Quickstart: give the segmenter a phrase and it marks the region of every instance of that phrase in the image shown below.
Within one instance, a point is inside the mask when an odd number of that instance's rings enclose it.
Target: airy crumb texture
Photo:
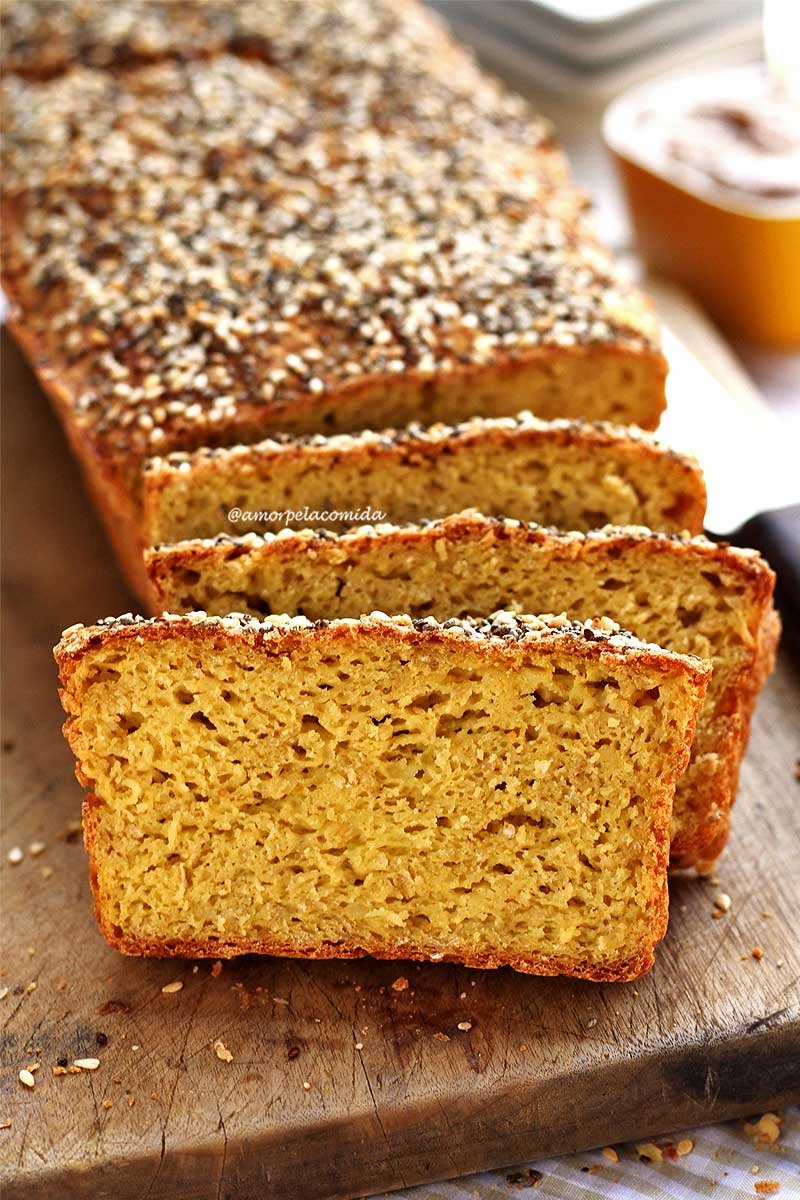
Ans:
[[[648,968],[666,925],[669,812],[676,779],[684,766],[710,670],[706,664],[642,644],[607,621],[587,626],[500,613],[485,621],[419,621],[376,614],[359,621],[188,617],[146,621],[129,617],[67,631],[57,649],[67,721],[64,727],[86,788],[85,826],[98,919],[107,940],[125,952],[216,957],[255,952],[314,957],[375,956],[459,961],[484,968],[507,964],[523,971],[613,980],[633,978]]]
[[[779,625],[772,606],[773,572],[757,554],[695,538],[674,537],[634,528],[567,534],[466,513],[447,520],[403,528],[369,527],[340,534],[304,532],[185,543],[151,552],[148,561],[156,611],[271,612],[302,613],[309,617],[356,617],[373,609],[441,618],[511,608],[525,612],[567,612],[572,618],[587,619],[601,611],[648,641],[713,661],[714,671],[706,706],[699,721],[690,766],[678,785],[673,822],[673,866],[688,867],[715,859],[724,846],[755,698],[773,664]]]
[[[456,426],[409,426],[399,430],[301,438],[277,436],[256,445],[178,453],[148,462],[144,482],[145,541],[151,545],[225,533],[265,532],[310,525],[341,530],[358,522],[351,514],[370,509],[392,524],[446,516],[472,506],[489,515],[512,517],[567,529],[587,530],[609,524],[635,524],[669,532],[702,533],[706,501],[705,484],[697,462],[664,448],[644,433],[612,425],[560,420],[544,422],[527,413],[496,419],[476,418]],[[299,515],[304,511],[341,514],[311,522]]]
[[[4,289],[10,301],[10,325],[55,403],[133,581],[141,584],[141,466],[153,454],[261,440],[271,432],[325,433],[508,414],[531,408],[539,416],[602,419],[654,429],[663,410],[665,369],[653,311],[600,247],[548,124],[480,72],[427,9],[411,0],[235,0],[223,6],[84,0],[79,4],[6,6],[8,59],[35,81],[7,73],[4,85]],[[48,80],[38,78],[73,62],[98,59]]]

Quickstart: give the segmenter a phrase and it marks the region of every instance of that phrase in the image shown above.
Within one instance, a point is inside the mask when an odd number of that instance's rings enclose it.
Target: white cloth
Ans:
[[[686,1200],[707,1197],[711,1200],[739,1200],[773,1195],[779,1200],[800,1200],[800,1107],[784,1111],[780,1140],[775,1144],[764,1144],[747,1135],[740,1120],[654,1139],[659,1147],[675,1147],[684,1138],[694,1143],[691,1152],[679,1158],[664,1157],[662,1163],[642,1162],[634,1143],[614,1147],[620,1160],[612,1164],[599,1150],[474,1175],[449,1182],[427,1185],[391,1193],[391,1200],[509,1200],[516,1195],[543,1200]],[[778,1183],[779,1190],[762,1186],[769,1183]]]

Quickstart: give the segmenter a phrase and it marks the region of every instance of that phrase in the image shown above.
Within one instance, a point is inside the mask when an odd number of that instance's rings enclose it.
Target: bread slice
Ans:
[[[718,856],[724,846],[754,700],[773,663],[778,625],[772,606],[773,572],[757,554],[697,538],[657,535],[647,530],[611,528],[586,535],[566,533],[466,513],[447,520],[407,528],[371,527],[340,534],[308,531],[191,542],[150,552],[148,563],[156,611],[202,609],[214,614],[235,611],[301,613],[311,618],[357,616],[372,609],[441,618],[511,608],[525,612],[565,612],[579,620],[603,612],[645,640],[711,660],[715,668],[705,708],[700,718],[689,768],[678,785],[673,822],[673,866],[700,866]]]
[[[303,618],[209,618],[199,615],[147,621],[128,617],[67,631],[57,649],[68,738],[87,789],[84,822],[98,921],[109,942],[128,954],[215,956],[255,952],[307,957],[403,957],[607,980],[634,978],[649,967],[667,921],[666,875],[670,808],[676,780],[684,766],[709,673],[707,664],[640,643],[607,621],[592,626],[503,614],[479,621],[370,617],[356,621],[310,622]]]
[[[506,516],[569,529],[587,530],[608,524],[641,524],[669,532],[702,533],[706,501],[704,478],[696,461],[659,446],[650,436],[631,428],[562,420],[544,422],[525,412],[502,419],[477,418],[455,426],[418,426],[329,437],[275,437],[255,445],[174,454],[150,460],[144,475],[144,521],[146,542],[151,545],[208,537],[314,526],[337,529],[376,520],[394,524],[446,516],[472,506],[489,515]]]
[[[665,363],[651,306],[598,244],[582,195],[571,183],[550,126],[482,73],[423,6],[403,0],[342,0],[184,5],[123,1],[89,0],[10,16],[9,59],[27,74],[39,77],[58,63],[104,61],[42,82],[7,78],[4,125],[3,288],[9,299],[9,325],[52,398],[132,585],[144,594],[141,492],[144,460],[178,450],[256,442],[274,433],[332,433],[535,411],[537,416],[600,419],[655,429],[664,406]]]

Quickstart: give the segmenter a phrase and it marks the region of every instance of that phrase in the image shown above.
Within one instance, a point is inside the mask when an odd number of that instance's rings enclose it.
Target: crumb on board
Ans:
[[[0,1130],[4,1130],[12,1128],[12,1122],[9,1118],[0,1122]]]
[[[763,959],[763,951],[758,945],[752,949],[752,957],[757,960]]]
[[[612,1147],[606,1147],[602,1149],[602,1156],[612,1163],[619,1163],[619,1156],[617,1151]]]
[[[404,991],[410,986],[407,978],[401,976],[394,980],[391,986],[393,991],[400,992]]]
[[[311,1090],[311,1084],[308,1080],[304,1080],[302,1085],[304,1090],[308,1091]]]
[[[679,1141],[675,1147],[677,1155],[680,1157],[686,1156],[692,1152],[694,1148],[694,1142],[690,1139],[686,1138]]]
[[[214,1043],[213,1047],[216,1057],[222,1061],[229,1063],[233,1061],[233,1055],[231,1052],[225,1045],[221,1039],[217,1039]]]
[[[660,1147],[652,1142],[647,1142],[636,1145],[636,1149],[641,1161],[645,1161],[655,1163],[661,1163],[663,1160],[663,1153]]]
[[[213,978],[217,978],[222,974],[223,965],[221,960],[216,960],[213,965],[210,973]]]
[[[472,1022],[466,1020],[459,1022],[457,1028],[461,1031],[465,1032],[471,1030],[472,1026]]]
[[[772,1180],[762,1180],[754,1183],[755,1192],[759,1195],[772,1195],[777,1194],[780,1190],[780,1182]]]
[[[22,862],[24,856],[22,849],[18,846],[14,846],[8,851],[7,860],[10,865],[17,865]]]

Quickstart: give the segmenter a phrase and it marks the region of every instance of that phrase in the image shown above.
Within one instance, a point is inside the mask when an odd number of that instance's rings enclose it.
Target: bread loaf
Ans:
[[[664,366],[651,309],[598,245],[548,125],[480,73],[425,9],[407,0],[319,0],[310,5],[273,0],[196,5],[87,2],[10,7],[8,63],[33,80],[9,73],[5,81],[3,286],[10,301],[10,325],[58,410],[132,583],[143,592],[142,465],[147,458],[175,451],[259,441],[273,432],[328,433],[511,414],[528,407],[540,417],[598,418],[655,429],[664,404]]]
[[[148,557],[154,611],[203,609],[209,612],[301,613],[309,617],[356,617],[373,609],[442,619],[509,608],[524,612],[562,612],[580,621],[602,612],[647,641],[709,660],[714,668],[706,705],[699,719],[690,765],[678,785],[672,827],[673,866],[699,866],[717,857],[725,843],[754,701],[773,663],[778,624],[772,605],[774,573],[757,554],[696,538],[659,535],[640,529],[607,529],[585,535],[552,531],[468,513],[447,520],[403,528],[379,527],[336,533],[307,531],[190,542],[153,551]]]
[[[57,649],[68,738],[89,794],[83,816],[97,915],[107,940],[126,953],[214,957],[254,952],[309,957],[403,957],[608,980],[634,978],[648,968],[667,921],[668,818],[676,779],[687,761],[692,731],[708,678],[708,665],[637,642],[608,622],[590,626],[500,614],[487,621],[419,621],[375,615],[359,621],[190,617],[155,621],[127,618],[68,630]]]

